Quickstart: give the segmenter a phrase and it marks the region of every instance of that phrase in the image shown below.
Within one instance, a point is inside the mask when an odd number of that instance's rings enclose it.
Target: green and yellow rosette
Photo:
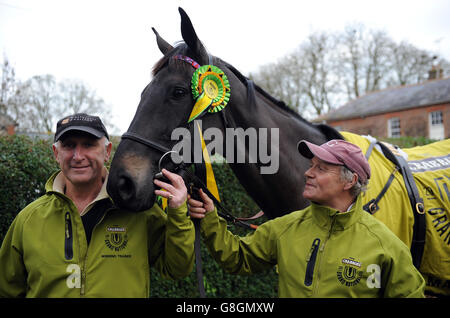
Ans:
[[[195,104],[188,120],[190,122],[198,117],[207,110],[211,113],[217,112],[223,109],[228,103],[230,96],[230,86],[227,77],[221,69],[212,65],[205,65],[198,68],[194,73],[192,77],[191,86],[194,100],[196,100]]]

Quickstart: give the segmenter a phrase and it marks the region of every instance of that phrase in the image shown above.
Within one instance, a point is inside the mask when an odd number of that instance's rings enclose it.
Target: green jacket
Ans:
[[[254,232],[245,237],[236,236],[226,230],[226,221],[218,217],[216,211],[207,214],[201,223],[202,235],[210,252],[216,261],[227,271],[234,274],[248,274],[263,271],[278,264],[279,282],[278,292],[280,297],[423,297],[425,283],[423,278],[413,265],[409,251],[405,244],[399,239],[383,224],[372,216],[362,210],[360,198],[347,213],[342,213],[330,208],[314,204],[304,209],[269,221],[263,224]]]
[[[53,190],[53,183],[57,172],[46,183],[46,194],[33,202],[21,211],[14,220],[3,242],[0,252],[0,297],[150,297],[150,266],[154,266],[165,278],[183,278],[192,271],[194,259],[194,226],[186,214],[187,210],[186,205],[176,209],[168,209],[167,215],[156,205],[149,210],[138,213],[127,212],[114,207],[106,194],[105,183],[102,189],[105,198],[95,201],[87,215],[95,216],[96,211],[98,218],[94,224],[91,237],[87,238],[83,221],[73,202],[65,195]]]

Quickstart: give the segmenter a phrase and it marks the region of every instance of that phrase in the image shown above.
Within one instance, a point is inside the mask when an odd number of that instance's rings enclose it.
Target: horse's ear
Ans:
[[[181,16],[181,31],[183,39],[190,49],[196,54],[200,57],[206,56],[208,55],[206,49],[198,38],[194,28],[190,19],[184,10],[179,6],[179,12]]]
[[[155,34],[157,39],[157,43],[158,47],[163,54],[166,55],[169,51],[173,49],[173,46],[172,46],[162,38],[156,30],[152,26],[152,29]]]

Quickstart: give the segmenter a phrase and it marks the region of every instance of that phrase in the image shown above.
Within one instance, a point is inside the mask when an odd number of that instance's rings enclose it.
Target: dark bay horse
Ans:
[[[125,209],[139,211],[151,208],[155,202],[153,179],[160,169],[161,161],[165,161],[169,170],[176,169],[177,164],[164,159],[179,144],[179,140],[173,138],[173,132],[179,130],[190,136],[187,143],[194,144],[191,133],[195,133],[197,120],[192,120],[192,114],[201,96],[196,99],[192,84],[200,65],[214,65],[224,74],[215,73],[218,84],[228,82],[230,97],[224,108],[216,112],[206,112],[199,116],[206,143],[223,146],[213,149],[226,158],[235,175],[248,193],[269,218],[274,218],[305,207],[310,203],[301,196],[304,186],[304,174],[310,163],[297,152],[297,143],[303,139],[319,144],[331,139],[346,139],[359,145],[364,152],[369,148],[369,142],[352,135],[341,134],[329,126],[312,124],[290,109],[282,102],[275,99],[245,77],[231,65],[217,57],[211,56],[198,38],[190,20],[180,7],[182,36],[184,41],[174,47],[168,43],[155,31],[158,46],[164,56],[154,66],[152,80],[143,91],[136,113],[113,158],[107,188],[109,194],[116,204]],[[439,294],[450,295],[450,196],[447,183],[450,176],[433,168],[436,174],[427,180],[422,178],[422,171],[414,175],[425,204],[427,224],[425,249],[420,270],[426,276],[429,290]],[[408,200],[402,177],[396,174],[391,188],[380,203],[380,209],[375,215],[410,247],[413,234],[414,218],[408,202],[398,208],[393,208],[395,201]],[[369,161],[374,172],[366,199],[374,198],[380,191],[393,168],[393,164],[374,151]],[[445,151],[439,162],[450,162],[450,140],[423,149],[423,153]],[[276,169],[268,173],[261,173],[268,163],[264,155],[263,148],[269,153],[278,154]],[[229,130],[235,131],[244,131],[244,143],[234,142],[236,135],[228,134]],[[426,163],[418,153],[415,164],[419,167],[423,164],[434,165],[438,162]],[[207,139],[207,129],[215,129],[214,138]],[[236,160],[239,153],[243,153],[244,161]],[[210,71],[215,72],[208,69],[200,78]],[[430,190],[435,184],[438,188]],[[380,161],[375,167],[375,160]],[[187,149],[183,149],[183,157]]]
[[[304,187],[303,173],[309,165],[308,161],[301,157],[293,144],[304,138],[319,144],[334,138],[343,138],[333,129],[324,125],[316,125],[309,123],[282,103],[274,99],[257,86],[248,88],[249,81],[233,67],[219,58],[210,56],[198,38],[190,20],[181,8],[183,43],[173,48],[157,34],[158,45],[164,56],[155,66],[153,79],[143,91],[135,116],[129,127],[128,132],[136,133],[147,140],[153,141],[171,150],[176,141],[171,140],[171,133],[176,128],[185,127],[194,104],[190,84],[195,68],[185,61],[173,58],[177,56],[189,57],[201,65],[212,64],[220,68],[227,75],[231,89],[231,96],[227,106],[219,113],[209,113],[202,117],[202,128],[217,127],[225,137],[223,141],[223,152],[230,152],[229,148],[238,146],[226,140],[226,128],[240,128],[244,129],[275,128],[279,130],[278,149],[270,149],[279,153],[279,170],[274,174],[260,174],[261,158],[256,158],[255,163],[230,163],[231,168],[245,189],[267,216],[273,218],[306,207],[309,203],[299,195]],[[138,211],[150,208],[155,202],[153,178],[158,171],[158,162],[163,154],[161,150],[146,146],[129,139],[122,139],[113,159],[108,184],[108,193],[118,205],[131,210]],[[271,138],[270,130],[268,132],[267,140]],[[254,100],[249,102],[249,93]]]

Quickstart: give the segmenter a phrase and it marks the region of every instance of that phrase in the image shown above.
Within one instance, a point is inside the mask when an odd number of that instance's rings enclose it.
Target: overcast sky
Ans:
[[[317,31],[342,31],[347,24],[361,22],[369,29],[385,30],[397,42],[405,40],[420,48],[432,51],[450,61],[450,1],[446,0],[331,0],[297,1],[279,0],[274,1],[264,0],[158,0],[135,1],[67,0],[0,0],[0,49],[13,64],[18,79],[25,80],[34,75],[52,74],[59,80],[71,78],[81,79],[111,106],[113,115],[112,121],[118,128],[117,135],[125,132],[134,115],[142,90],[150,80],[151,67],[161,57],[151,27],[155,27],[163,38],[172,43],[181,40],[180,19],[177,8],[181,6],[188,13],[200,38],[211,53],[222,58],[247,75],[262,65],[273,62],[294,50],[310,33]]]

